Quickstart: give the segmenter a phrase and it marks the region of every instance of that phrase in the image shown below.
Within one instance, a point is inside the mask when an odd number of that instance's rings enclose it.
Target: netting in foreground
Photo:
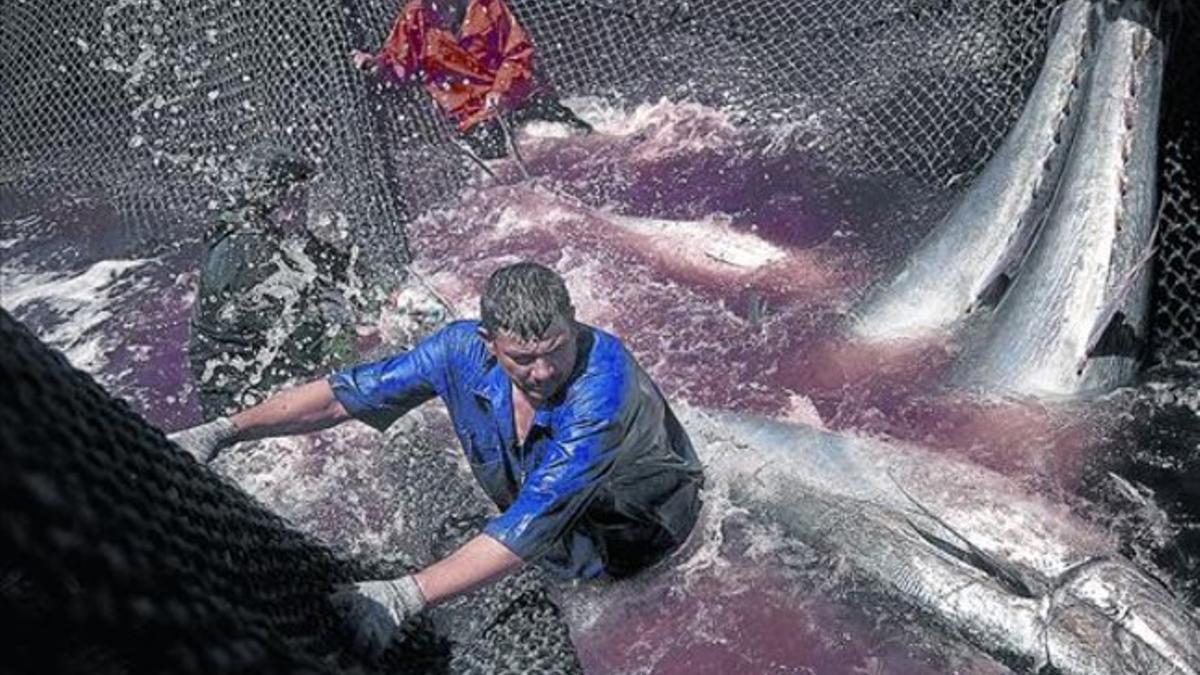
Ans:
[[[164,435],[47,347],[7,313],[0,309],[0,375],[9,391],[0,405],[0,610],[7,627],[3,672],[55,673],[257,673],[362,671],[365,667],[340,652],[344,641],[326,598],[334,583],[360,577],[365,572],[292,530],[286,523],[166,441]],[[446,659],[446,650],[424,626],[413,627],[383,665],[390,672],[428,672]]]

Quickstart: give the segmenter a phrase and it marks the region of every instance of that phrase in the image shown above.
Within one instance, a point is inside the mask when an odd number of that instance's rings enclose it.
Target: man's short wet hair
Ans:
[[[573,319],[573,307],[563,279],[553,270],[534,262],[520,262],[496,270],[488,280],[481,298],[481,323],[484,330],[494,336],[502,332],[521,340],[532,340],[544,337],[556,318]]]

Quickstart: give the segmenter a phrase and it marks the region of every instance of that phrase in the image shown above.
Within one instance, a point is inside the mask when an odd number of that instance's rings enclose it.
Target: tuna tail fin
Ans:
[[[973,543],[944,520],[918,501],[900,485],[893,475],[889,472],[889,477],[901,494],[919,510],[923,515],[932,520],[960,541],[962,545],[958,545],[934,534],[906,517],[908,523],[922,538],[949,555],[985,573],[1009,592],[1019,597],[1032,599],[1038,596],[1016,568],[997,559],[977,547]]]

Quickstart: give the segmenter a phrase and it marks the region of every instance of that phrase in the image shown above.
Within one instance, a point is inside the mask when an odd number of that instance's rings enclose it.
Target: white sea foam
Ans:
[[[65,273],[47,272],[28,272],[13,268],[6,269],[0,291],[0,306],[12,313],[35,303],[42,303],[60,319],[38,336],[45,342],[63,352],[73,365],[95,375],[106,364],[111,347],[119,338],[120,331],[104,330],[103,325],[113,318],[113,302],[123,294],[136,292],[145,288],[147,283],[129,274],[152,261],[135,259],[131,260],[102,260],[81,271]]]
[[[630,109],[608,100],[596,97],[577,97],[564,100],[564,104],[592,126],[595,132],[602,135],[633,140],[636,146],[629,149],[624,158],[633,162],[658,160],[731,146],[736,141],[737,130],[730,116],[723,111],[696,103],[671,101],[664,98],[652,103],[644,103]],[[561,124],[528,124],[521,131],[526,138],[536,141],[544,139],[560,139],[569,134]]]

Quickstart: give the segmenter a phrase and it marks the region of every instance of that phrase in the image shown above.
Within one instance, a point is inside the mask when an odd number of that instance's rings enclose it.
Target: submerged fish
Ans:
[[[1089,674],[1146,673],[1194,674],[1200,671],[1200,622],[1168,589],[1118,553],[1114,541],[1058,505],[1026,493],[1009,479],[984,468],[902,444],[825,432],[806,427],[731,413],[688,410],[680,417],[693,435],[709,476],[728,489],[731,502],[781,526],[788,535],[844,558],[883,593],[922,611],[930,621],[1013,667],[1027,671]]]

